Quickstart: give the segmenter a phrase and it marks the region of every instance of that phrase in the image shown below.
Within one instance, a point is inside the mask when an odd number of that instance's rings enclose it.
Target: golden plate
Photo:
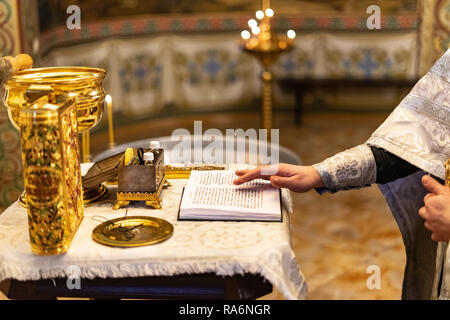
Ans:
[[[137,216],[132,216],[128,217],[125,217],[113,219],[105,222],[96,227],[93,231],[92,236],[93,240],[104,245],[116,247],[135,247],[151,245],[167,240],[173,233],[173,225],[165,220],[153,217]]]
[[[85,207],[90,206],[100,201],[105,197],[108,192],[108,188],[106,187],[102,184],[101,183],[98,187],[90,188],[83,189],[83,203]]]
[[[92,205],[100,201],[105,197],[108,192],[108,189],[102,184],[97,188],[93,188],[85,190],[84,191],[83,198],[83,203],[85,207],[91,206]],[[26,193],[24,190],[19,196],[18,200],[20,205],[24,208],[26,209],[27,207],[26,197]]]

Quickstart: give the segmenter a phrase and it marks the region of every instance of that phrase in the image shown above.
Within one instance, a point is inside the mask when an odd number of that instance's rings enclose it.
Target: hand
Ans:
[[[428,176],[423,176],[422,181],[424,186],[430,193],[425,196],[424,199],[425,206],[419,210],[419,214],[425,221],[425,227],[431,231],[432,231],[432,240],[438,242],[438,241],[447,242],[450,240],[450,188],[446,187],[442,185],[434,179]]]
[[[286,164],[277,164],[279,165],[263,166],[248,170],[237,170],[236,173],[239,177],[233,182],[236,186],[255,179],[262,179],[269,180],[274,187],[279,188],[288,188],[290,191],[303,193],[315,188],[323,187],[323,184],[317,171],[313,167],[307,166],[298,166]],[[275,174],[270,175],[266,175],[266,172],[275,172]]]

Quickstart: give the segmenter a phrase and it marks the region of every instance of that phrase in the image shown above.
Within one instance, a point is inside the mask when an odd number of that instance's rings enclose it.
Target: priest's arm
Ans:
[[[419,170],[418,168],[387,151],[373,146],[361,145],[340,153],[319,163],[312,166],[297,166],[285,164],[279,164],[275,175],[267,176],[262,174],[264,167],[260,167],[250,170],[239,170],[235,172],[239,177],[234,184],[241,184],[256,178],[261,178],[269,180],[275,187],[282,188],[287,188],[294,192],[306,192],[314,188],[321,192],[334,192],[367,186],[376,183],[384,184],[409,175]]]

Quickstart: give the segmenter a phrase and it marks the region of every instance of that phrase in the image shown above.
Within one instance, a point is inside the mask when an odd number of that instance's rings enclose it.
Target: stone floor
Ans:
[[[375,187],[320,196],[314,191],[303,194],[293,194],[294,210],[291,220],[292,246],[297,258],[298,264],[308,283],[309,299],[399,299],[401,295],[401,287],[405,255],[400,233],[379,190]],[[302,127],[295,127],[291,113],[275,113],[274,128],[280,128],[280,143],[297,153],[305,164],[312,164],[347,148],[363,143],[375,128],[381,124],[387,115],[383,113],[366,113],[362,114],[348,113],[310,113],[305,115]],[[203,128],[258,128],[258,118],[254,113],[247,112],[187,116],[140,122],[132,127],[122,126],[116,130],[116,138],[119,143],[150,137],[169,135],[176,128],[185,128],[193,132],[193,120],[203,120]],[[366,269],[372,265],[377,265],[381,270],[381,289],[368,290],[366,282],[369,276]],[[102,146],[106,145],[107,132],[96,132],[91,139],[93,154],[103,151]],[[262,299],[284,299],[276,289]]]

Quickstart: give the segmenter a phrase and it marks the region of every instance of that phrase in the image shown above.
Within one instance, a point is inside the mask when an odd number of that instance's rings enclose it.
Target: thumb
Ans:
[[[292,186],[292,182],[290,178],[288,177],[272,176],[270,179],[271,185],[277,188],[289,188]]]
[[[441,184],[433,178],[427,175],[426,175],[422,177],[422,183],[425,188],[430,192],[437,195],[440,194],[446,193],[447,192],[447,188],[443,185]]]

